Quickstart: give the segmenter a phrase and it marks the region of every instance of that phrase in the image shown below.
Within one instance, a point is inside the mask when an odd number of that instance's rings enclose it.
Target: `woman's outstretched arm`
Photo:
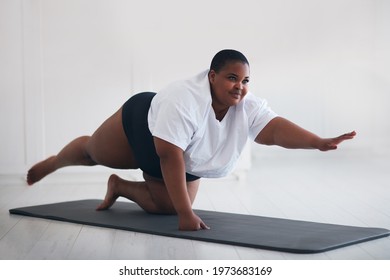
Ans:
[[[356,134],[356,131],[351,132],[332,138],[322,138],[309,131],[302,128],[287,119],[280,117],[276,117],[268,123],[264,129],[259,133],[255,140],[258,144],[273,145],[277,145],[285,148],[294,149],[317,149],[321,151],[325,151],[337,149],[338,144],[339,144],[345,140],[353,139]]]

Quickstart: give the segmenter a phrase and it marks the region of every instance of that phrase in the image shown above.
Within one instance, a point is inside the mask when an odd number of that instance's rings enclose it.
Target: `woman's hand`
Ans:
[[[179,230],[184,231],[195,231],[205,229],[210,229],[196,214],[192,212],[191,214],[185,215],[179,215]]]
[[[334,138],[321,138],[318,142],[318,149],[321,151],[326,151],[333,150],[337,149],[337,145],[346,140],[353,139],[357,132],[353,131],[352,132],[344,134]]]

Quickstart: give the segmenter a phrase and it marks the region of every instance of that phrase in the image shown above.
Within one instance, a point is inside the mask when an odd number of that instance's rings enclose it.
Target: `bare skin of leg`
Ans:
[[[136,169],[138,166],[122,126],[122,108],[103,123],[95,132],[92,136],[82,136],[72,141],[61,150],[58,154],[36,164],[28,171],[27,182],[30,186],[42,179],[46,176],[60,168],[68,166],[77,165],[92,166],[97,164],[113,168],[122,169]],[[133,182],[124,180],[115,175],[110,176],[108,183],[107,193],[103,203],[97,207],[97,211],[107,209],[113,205],[118,197],[125,197],[137,203],[146,211],[150,213],[157,213],[174,214],[175,210],[163,181],[144,174],[145,182]],[[194,201],[199,185],[199,180],[186,183],[191,202]]]
[[[111,207],[119,197],[124,197],[135,202],[148,213],[159,214],[176,214],[174,207],[164,183],[162,180],[144,174],[145,182],[134,182],[125,180],[113,174],[110,177],[108,182],[107,191],[104,201],[97,208],[97,210],[105,210]],[[187,182],[187,190],[192,204],[194,202],[199,186],[200,180],[196,180],[191,182]]]
[[[137,164],[124,132],[122,124],[122,109],[119,109],[116,113],[106,120],[95,132],[92,136],[82,136],[72,141],[61,150],[58,154],[36,164],[28,171],[27,178],[27,183],[31,185],[39,181],[46,176],[60,168],[68,166],[77,165],[91,166],[99,164],[108,167],[122,169],[133,169],[137,168]]]

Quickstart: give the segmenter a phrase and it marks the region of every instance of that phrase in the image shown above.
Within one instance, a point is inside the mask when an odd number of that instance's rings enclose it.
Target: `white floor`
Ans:
[[[52,175],[40,183],[32,187],[26,186],[21,179],[0,177],[0,259],[243,259],[267,259],[271,260],[286,259],[349,259],[353,260],[390,259],[390,237],[380,239],[318,254],[293,254],[157,236],[117,230],[11,215],[7,212],[11,208],[46,203],[91,198],[103,198],[105,191],[105,177],[99,174],[88,177],[66,173]],[[339,152],[328,153],[287,151],[284,156],[270,156],[254,157],[252,170],[239,180],[232,177],[221,180],[203,180],[194,208],[321,222],[360,226],[390,228],[390,188],[389,157],[374,157],[350,155]],[[130,176],[138,176],[138,172],[129,172]]]

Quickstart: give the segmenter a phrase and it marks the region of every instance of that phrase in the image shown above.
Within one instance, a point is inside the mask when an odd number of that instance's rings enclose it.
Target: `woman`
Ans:
[[[179,230],[191,230],[208,229],[207,225],[192,211],[192,205],[197,193],[201,177],[223,177],[232,170],[248,138],[260,144],[281,146],[287,148],[317,149],[323,151],[336,149],[338,144],[355,136],[355,132],[347,133],[335,138],[321,138],[283,118],[278,116],[269,108],[264,100],[256,97],[248,91],[250,73],[249,62],[242,53],[234,50],[222,50],[214,56],[209,70],[187,80],[175,82],[158,93],[141,93],[132,97],[112,116],[103,123],[92,136],[82,136],[69,143],[57,154],[35,165],[28,171],[27,182],[30,186],[61,167],[75,165],[102,165],[113,168],[128,169],[140,168],[143,172],[145,181],[141,182],[126,181],[115,175],[110,175],[105,199],[96,210],[105,210],[112,206],[118,197],[125,197],[135,202],[147,212],[163,214],[178,214]]]

